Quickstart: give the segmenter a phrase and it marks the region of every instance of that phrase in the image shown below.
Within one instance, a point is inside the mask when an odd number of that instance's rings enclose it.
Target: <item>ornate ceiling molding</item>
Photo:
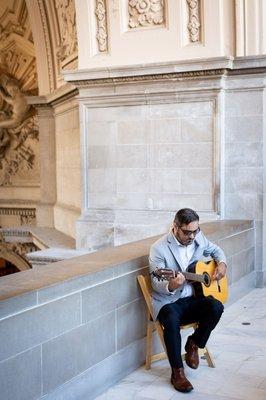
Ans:
[[[28,13],[25,2],[24,0],[13,2],[12,7],[9,2],[5,11],[0,17],[0,72],[5,72],[17,79],[20,83],[21,89],[25,92],[36,94],[37,90],[37,74],[35,53]]]
[[[186,0],[187,2],[188,7],[189,21],[187,26],[189,34],[189,40],[194,43],[196,42],[200,42],[201,38],[201,31],[200,10],[200,0]]]
[[[144,27],[158,25],[164,25],[165,19],[164,15],[165,1],[163,0],[129,0],[128,6],[129,20],[128,24],[130,29],[133,29],[139,27]]]
[[[107,52],[108,50],[108,31],[107,27],[106,8],[106,0],[96,0],[96,6],[95,11],[97,26],[97,32],[96,36],[98,43],[98,48],[99,52]]]

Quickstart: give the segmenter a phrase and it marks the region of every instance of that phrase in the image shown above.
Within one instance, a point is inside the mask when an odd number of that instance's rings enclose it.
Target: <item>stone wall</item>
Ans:
[[[38,267],[34,269],[3,277],[0,281],[0,374],[1,396],[7,400],[31,400],[35,399],[56,400],[90,400],[143,363],[145,358],[145,332],[146,311],[136,278],[139,273],[145,273],[149,248],[156,238],[148,239],[101,251],[73,259]],[[254,285],[254,224],[248,221],[202,223],[202,228],[209,238],[222,246],[228,255],[230,288],[230,303],[249,291]]]

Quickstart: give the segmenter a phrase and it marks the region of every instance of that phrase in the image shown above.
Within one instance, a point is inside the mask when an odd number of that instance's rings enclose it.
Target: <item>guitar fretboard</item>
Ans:
[[[181,273],[185,276],[186,279],[199,282],[203,283],[205,282],[204,277],[204,275],[200,274],[193,273],[184,271],[184,272]]]

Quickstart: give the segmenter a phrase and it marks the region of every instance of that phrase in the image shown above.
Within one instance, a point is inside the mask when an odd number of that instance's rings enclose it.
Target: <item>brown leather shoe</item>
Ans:
[[[193,387],[191,383],[189,382],[184,373],[184,368],[172,368],[171,382],[176,390],[180,391],[181,392],[189,392],[193,390]]]
[[[186,353],[185,355],[185,359],[186,363],[189,367],[193,369],[197,369],[199,365],[199,359],[198,350],[198,346],[194,343],[193,339],[189,336],[186,343],[185,348]]]

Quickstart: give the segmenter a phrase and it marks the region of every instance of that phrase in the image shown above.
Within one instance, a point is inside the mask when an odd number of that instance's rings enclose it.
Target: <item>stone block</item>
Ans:
[[[0,339],[1,343],[0,354],[0,360],[6,359],[20,352],[38,345],[43,342],[59,335],[68,330],[72,329],[80,324],[81,320],[80,301],[80,294],[75,294],[64,298],[29,310],[2,320],[0,323]]]
[[[245,193],[245,196],[241,193],[227,193],[225,196],[225,218],[230,219],[261,219],[262,215],[262,195],[254,193]]]
[[[144,363],[145,357],[145,340],[141,339],[126,347],[88,369],[83,373],[79,375],[50,393],[43,397],[43,400],[93,400],[98,395],[104,392],[109,387],[113,385],[134,370]]]
[[[181,208],[188,207],[194,209],[200,212],[207,212],[214,211],[213,196],[209,194],[197,194],[192,196],[188,194],[178,194],[168,193],[167,196],[162,197],[160,194],[153,194],[153,199],[154,209],[158,209],[166,211],[172,210],[172,214],[177,210]]]
[[[262,115],[263,109],[263,102],[262,91],[254,91],[251,90],[247,91],[238,91],[240,92],[235,91],[227,92],[225,98],[225,112],[226,116],[243,116]]]
[[[130,197],[131,192],[146,193],[150,190],[150,173],[148,169],[140,168],[118,168],[117,171],[117,192],[120,193],[127,192],[129,197]]]
[[[180,143],[181,141],[180,123],[180,119],[174,118],[170,119],[155,119],[152,121],[151,130],[152,128],[151,137],[151,142],[159,144],[160,143]]]
[[[115,224],[115,244],[116,246],[120,245],[134,241],[140,240],[154,235],[154,226],[149,225],[119,224]]]
[[[105,122],[89,122],[87,128],[88,142],[89,146],[115,145],[116,141],[117,129],[117,123],[114,121],[109,121]]]
[[[95,169],[99,168],[103,169],[104,168],[115,168],[116,164],[116,151],[115,146],[101,145],[92,145],[94,146],[89,146],[88,152],[89,168]]]
[[[249,116],[244,115],[240,116],[230,117],[225,119],[225,143],[246,142],[261,142],[263,135],[263,120],[261,116],[254,116],[256,115]]]
[[[117,185],[116,170],[113,168],[109,168],[103,169],[99,168],[95,169],[90,168],[88,174],[88,179],[89,193],[108,193],[108,195],[116,192],[116,183]]]
[[[235,283],[240,279],[251,272],[254,271],[255,265],[255,254],[254,247],[249,249],[248,249],[232,256],[232,283]]]
[[[262,158],[262,146],[260,142],[241,142],[237,143],[230,143],[226,144],[225,158],[226,168],[258,167],[262,167],[263,163]]]
[[[196,168],[211,168],[212,166],[213,151],[212,144],[208,143],[190,144],[183,143],[181,144],[168,144],[154,145],[153,154],[154,159],[152,164],[154,168],[182,168],[194,166],[192,167]],[[193,159],[190,157],[193,153]]]
[[[181,138],[182,142],[192,143],[211,142],[213,141],[214,129],[214,122],[212,117],[200,117],[194,118],[188,117],[190,118],[181,118]]]
[[[139,299],[141,296],[140,290],[137,281],[137,275],[141,272],[137,270],[133,272],[120,277],[120,278],[116,279],[116,288],[117,286],[116,295],[116,307],[120,307],[128,303],[130,303],[137,299]]]
[[[149,199],[150,197],[148,193],[132,193],[124,192],[126,193],[118,192],[116,198],[114,202],[116,210],[122,210],[129,209],[133,211],[136,210],[141,210],[145,209],[150,208],[150,203]]]
[[[103,316],[103,315],[115,310],[117,302],[116,290],[120,290],[117,284],[116,280],[111,279],[106,282],[99,284],[81,292],[82,300],[82,322],[86,323],[90,321]]]
[[[0,320],[5,317],[9,315],[23,311],[37,305],[37,293],[38,292],[34,291],[32,292],[26,293],[22,295],[14,297],[12,297],[8,299],[0,301]]]
[[[213,109],[213,105],[211,101],[207,101],[195,102],[183,102],[166,104],[162,104],[150,105],[150,117],[174,118],[181,117],[190,117],[193,115],[194,117],[203,116],[208,116],[212,115]]]
[[[116,164],[117,168],[146,168],[147,166],[147,149],[146,145],[117,145],[116,148]]]
[[[88,368],[115,353],[115,318],[114,311],[85,325],[79,327],[61,335],[54,339],[43,344],[42,349],[43,394],[47,393],[88,369]]]
[[[41,373],[41,347],[39,346],[19,354],[14,357],[12,357],[5,361],[0,363],[0,380],[1,392],[0,396],[2,400],[35,400],[41,397],[42,378]]]
[[[150,142],[151,138],[151,121],[139,120],[134,120],[130,121],[120,121],[118,124],[117,140],[117,144],[121,145],[122,144],[146,144]]]
[[[111,279],[113,276],[113,269],[111,268],[105,269],[105,270],[92,273],[87,273],[85,276],[83,268],[79,268],[82,276],[69,279],[69,278],[62,282],[58,284],[43,288],[38,290],[38,303],[41,304],[65,296],[94,285],[98,284],[104,280]],[[79,269],[78,260],[75,264],[75,269],[77,273]],[[62,273],[62,281],[64,275]]]
[[[226,238],[219,240],[218,243],[224,251],[226,255],[227,256],[231,256],[238,253],[250,248],[254,246],[254,229],[251,229],[244,232],[242,232],[236,235],[230,236]]]
[[[162,193],[162,197],[164,193],[181,193],[181,176],[184,171],[180,168],[176,168],[163,168],[162,169],[156,168],[151,169],[150,173],[151,177],[151,193]]]
[[[262,193],[263,177],[263,168],[261,167],[254,168],[244,167],[240,168],[227,168],[226,173],[225,187],[225,191],[229,193],[243,193],[243,195],[246,193]]]
[[[193,168],[189,169],[182,169],[181,178],[181,187],[182,193],[191,195],[198,194],[213,194],[213,173],[212,169],[208,168],[196,168],[198,169]]]
[[[117,197],[116,193],[109,193],[105,192],[99,193],[101,192],[93,193],[89,192],[88,195],[88,199],[90,206],[91,209],[116,209]],[[77,236],[79,234],[78,230],[77,232]]]
[[[143,299],[141,299],[125,305],[117,309],[117,349],[119,350],[135,341],[144,337],[146,333],[147,315],[147,310],[145,305]]]

